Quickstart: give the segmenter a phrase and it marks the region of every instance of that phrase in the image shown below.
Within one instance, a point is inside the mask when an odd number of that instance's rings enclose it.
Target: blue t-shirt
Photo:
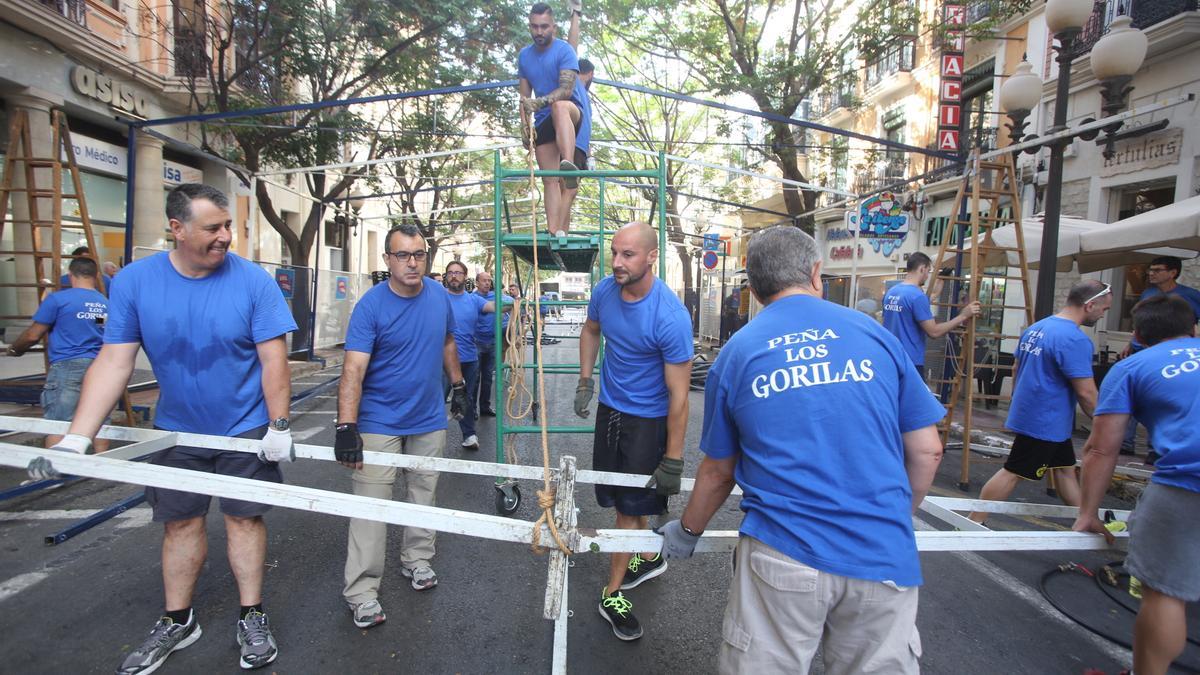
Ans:
[[[1200,290],[1179,284],[1177,284],[1172,290],[1166,293],[1168,295],[1177,295],[1188,302],[1192,309],[1197,321],[1200,321]],[[1153,285],[1144,290],[1139,298],[1139,302],[1164,293],[1160,289]]]
[[[1009,430],[1034,438],[1050,442],[1061,442],[1069,439],[1072,434],[1076,402],[1076,394],[1069,380],[1093,377],[1092,361],[1093,343],[1073,321],[1055,316],[1050,316],[1035,323],[1023,332],[1014,355],[1016,366],[1016,377],[1006,426]]]
[[[926,334],[919,323],[933,318],[929,300],[921,288],[909,283],[898,283],[885,294],[883,310],[883,326],[900,340],[901,345],[916,366],[921,367],[925,362],[925,346]]]
[[[1196,421],[1200,419],[1200,338],[1188,337],[1161,342],[1117,363],[1106,376],[1101,387],[1095,414],[1131,414],[1148,429],[1151,446],[1161,455],[1150,481],[1193,491],[1200,492],[1200,441],[1196,434]]]
[[[477,293],[465,292],[458,294],[447,292],[454,318],[453,333],[457,348],[460,363],[466,363],[478,361],[478,350],[475,340],[475,332],[478,323],[483,316],[489,316],[482,311],[487,301]]]
[[[649,293],[638,301],[628,302],[621,298],[621,288],[610,275],[595,286],[587,309],[587,318],[600,324],[606,345],[601,371],[599,401],[609,407],[623,413],[645,418],[665,417],[669,409],[669,393],[665,382],[664,365],[689,362],[694,355],[691,321],[685,307],[661,279],[656,278]]]
[[[72,288],[71,278],[69,273],[64,273],[60,278],[60,290]],[[114,278],[106,274],[102,274],[104,288],[106,293],[110,291]]]
[[[357,425],[361,432],[396,436],[425,433],[447,428],[442,386],[443,352],[446,335],[453,333],[454,321],[448,293],[442,285],[424,278],[421,292],[413,298],[399,297],[386,282],[373,287],[364,294],[354,307],[347,331],[345,349],[370,354],[370,359],[364,378]]]
[[[164,430],[227,436],[234,436],[268,423],[268,414],[262,389],[262,369],[256,346],[298,328],[277,284],[264,269],[229,252],[221,267],[202,279],[187,278],[176,271],[165,251],[134,262],[123,269],[110,294],[109,313],[104,340],[106,344],[140,343],[149,358],[161,390],[154,425]]]
[[[493,346],[495,335],[495,317],[493,313],[480,313],[476,326],[475,340],[477,344]],[[502,312],[502,327],[507,328],[509,321],[509,312]],[[494,301],[496,292],[490,291],[485,296],[481,296],[485,301]],[[502,295],[502,302],[509,305],[514,302],[513,298],[507,295]]]
[[[741,533],[760,540],[798,561],[828,573],[874,581],[890,580],[901,586],[918,586],[922,581],[912,521],[912,492],[906,469],[902,434],[934,424],[945,416],[945,409],[931,394],[897,339],[864,314],[811,296],[795,295],[772,302],[729,340],[708,372],[700,449],[715,460],[737,456],[735,479],[743,490]]]
[[[95,358],[103,343],[104,327],[108,311],[108,299],[96,290],[67,288],[48,295],[32,317],[32,321],[48,326],[51,330],[49,336],[48,357],[50,363],[71,359]]]
[[[578,56],[567,42],[556,38],[552,44],[545,49],[540,49],[531,44],[522,49],[518,58],[518,76],[528,81],[532,88],[535,96],[545,96],[559,88],[559,75],[561,70],[579,71]],[[591,108],[586,89],[577,78],[570,100],[580,107],[581,117],[576,133],[576,146],[586,153],[589,149],[591,121]],[[548,105],[535,113],[535,124],[540,125],[546,120],[550,112]]]

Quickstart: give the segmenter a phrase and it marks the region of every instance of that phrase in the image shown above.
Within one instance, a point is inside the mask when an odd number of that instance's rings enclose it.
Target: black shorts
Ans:
[[[1015,437],[1010,453],[1004,465],[1004,469],[1023,478],[1030,480],[1040,480],[1048,470],[1075,466],[1076,458],[1071,439],[1058,442],[1046,441],[1017,433]]]
[[[556,143],[556,131],[553,122],[552,116],[548,115],[545,120],[536,127],[535,145],[539,146],[543,145]],[[576,145],[574,152],[573,163],[580,169],[585,169],[587,164],[587,154]],[[578,133],[580,123],[575,123],[575,132]],[[582,111],[581,111],[580,121],[582,121]]]
[[[158,453],[150,462],[152,464],[221,475],[239,477],[277,483],[283,483],[282,473],[277,463],[264,463],[254,454],[244,452],[215,450],[190,446],[177,446]],[[206,516],[212,497],[207,495],[160,488],[145,487],[146,502],[152,505],[154,522],[172,522]],[[221,497],[220,502],[221,513],[237,517],[252,517],[262,515],[271,509],[270,505]],[[266,425],[238,434],[237,438],[260,439],[266,434]]]
[[[599,402],[597,410],[593,454],[593,470],[651,476],[664,456],[667,436],[667,417],[645,418],[624,414]],[[667,511],[667,498],[658,494],[654,488],[635,488],[599,485],[594,487],[598,504],[604,508],[615,507],[619,513],[629,516],[659,515]]]

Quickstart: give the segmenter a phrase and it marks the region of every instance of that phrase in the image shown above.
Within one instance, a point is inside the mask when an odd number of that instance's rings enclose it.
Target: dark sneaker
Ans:
[[[639,622],[632,614],[632,602],[619,591],[611,595],[607,595],[607,589],[605,587],[599,607],[599,612],[604,619],[609,622],[616,637],[624,641],[630,641],[638,639],[642,636],[643,632]]]
[[[620,590],[627,590],[632,589],[644,582],[660,575],[665,572],[668,566],[667,560],[660,554],[655,556],[654,560],[646,560],[636,553],[630,559]]]
[[[117,675],[145,675],[156,671],[172,652],[188,647],[201,637],[202,632],[193,612],[189,624],[176,624],[168,617],[160,618],[143,644],[128,655],[122,664],[116,671]]]
[[[378,625],[386,621],[386,615],[382,609],[381,605],[377,599],[356,604],[352,603],[348,603],[352,613],[353,621],[356,627],[364,629],[370,628]]]
[[[496,417],[496,413],[493,409],[489,408],[483,408],[480,412],[480,416],[489,417]]]
[[[240,665],[242,669],[256,669],[272,663],[278,657],[278,650],[276,642],[270,629],[267,615],[261,612],[252,611],[243,619],[238,621],[237,642],[240,647]]]
[[[438,582],[436,574],[429,565],[413,569],[401,568],[402,575],[411,580],[411,585],[414,590],[421,591],[432,589],[437,586]]]
[[[566,189],[577,189],[579,184],[578,178],[571,176],[563,177],[563,184]],[[566,160],[561,160],[559,170],[562,171],[578,171],[578,167],[573,162]]]
[[[1162,456],[1153,449],[1149,449],[1144,460],[1144,464],[1151,465],[1155,465]]]

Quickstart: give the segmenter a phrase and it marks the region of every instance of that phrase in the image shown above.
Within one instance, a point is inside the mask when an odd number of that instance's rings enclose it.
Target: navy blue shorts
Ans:
[[[190,446],[178,446],[160,452],[151,460],[150,464],[277,483],[284,482],[278,463],[264,463],[254,454],[244,452],[215,450]],[[152,505],[154,522],[172,522],[206,516],[212,497],[207,495],[160,488],[145,487],[146,502]],[[253,517],[262,515],[271,509],[270,505],[221,497],[220,508],[223,514],[236,517]],[[266,425],[238,434],[237,438],[261,439],[266,433]]]
[[[593,455],[593,470],[646,475],[648,481],[665,454],[667,435],[667,417],[644,418],[626,414],[599,403],[596,418]],[[667,511],[667,497],[658,494],[654,488],[635,488],[601,485],[594,485],[598,504],[603,507],[615,507],[619,513],[629,516],[659,515]]]

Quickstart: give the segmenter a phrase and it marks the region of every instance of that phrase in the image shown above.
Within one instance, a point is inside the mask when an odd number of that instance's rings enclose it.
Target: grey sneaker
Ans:
[[[438,583],[437,576],[430,566],[424,566],[412,570],[405,568],[401,569],[402,575],[410,579],[412,588],[418,591],[428,590],[436,587]]]
[[[238,621],[237,642],[240,647],[240,665],[242,669],[255,669],[268,665],[278,657],[278,650],[276,642],[270,629],[267,615],[261,612],[251,611],[246,618]]]
[[[352,603],[348,603],[352,612],[354,624],[359,628],[365,629],[373,627],[383,623],[386,619],[386,615],[382,609],[381,605],[377,599],[356,604]]]
[[[160,618],[143,644],[128,655],[122,664],[116,671],[117,675],[146,675],[158,669],[172,652],[188,647],[201,637],[202,632],[193,612],[188,624],[177,624],[167,617]]]
[[[567,176],[562,178],[564,187],[568,189],[577,189],[579,184],[578,178],[573,176]],[[561,160],[559,168],[560,171],[578,171],[578,167],[572,162],[568,160]]]

